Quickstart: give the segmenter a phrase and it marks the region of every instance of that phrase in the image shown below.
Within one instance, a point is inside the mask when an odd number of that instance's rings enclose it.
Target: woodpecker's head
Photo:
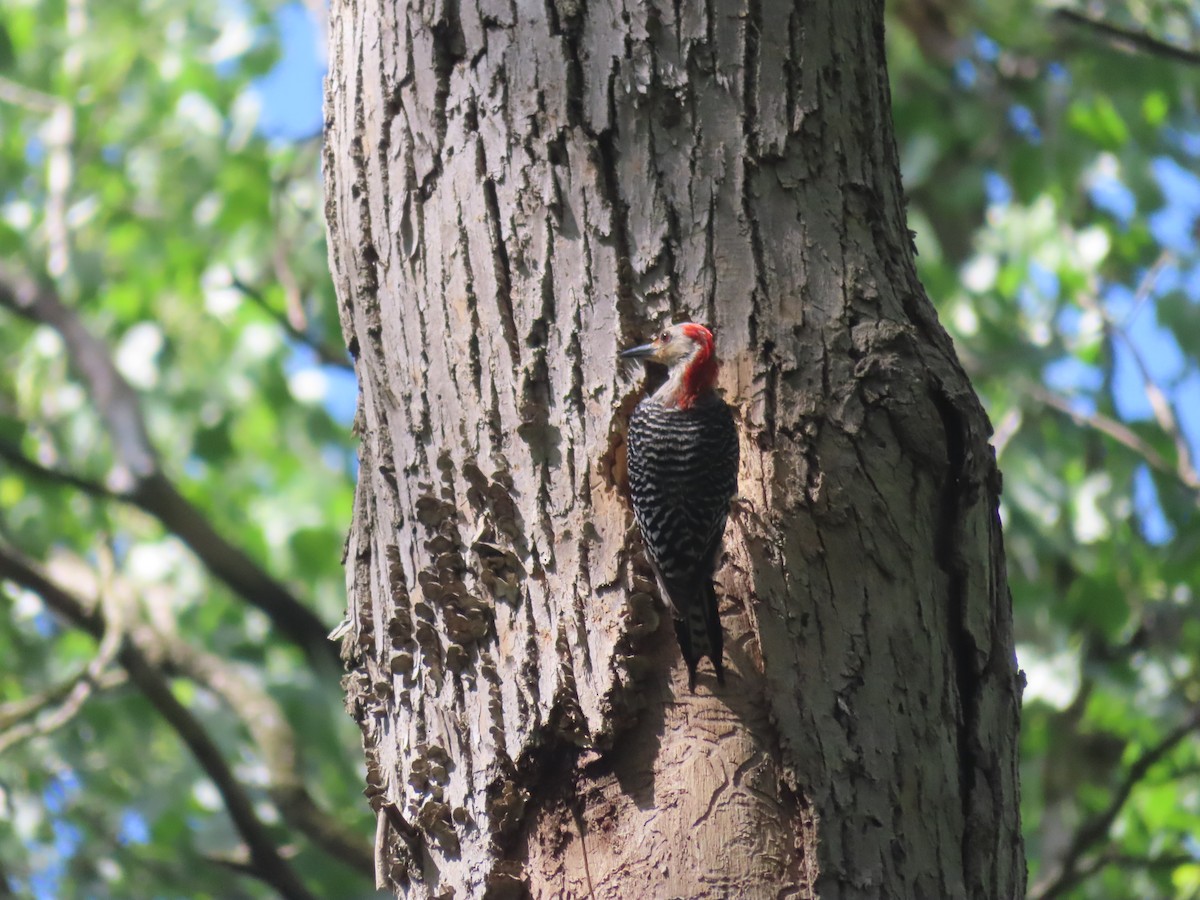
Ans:
[[[684,323],[671,326],[660,332],[652,342],[626,350],[620,354],[622,359],[640,359],[666,366],[668,370],[668,379],[653,396],[665,405],[688,409],[703,394],[712,390],[717,378],[717,364],[712,333],[706,327],[693,323]]]

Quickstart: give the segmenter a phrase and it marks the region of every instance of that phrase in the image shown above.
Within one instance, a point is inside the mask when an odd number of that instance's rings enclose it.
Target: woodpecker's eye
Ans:
[[[669,342],[671,339],[671,333],[665,329],[659,336],[659,342],[664,344]]]

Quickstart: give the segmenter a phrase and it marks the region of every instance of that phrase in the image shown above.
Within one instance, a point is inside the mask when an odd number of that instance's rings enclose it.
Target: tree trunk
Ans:
[[[1018,685],[997,503],[999,486],[986,418],[915,275],[891,128],[880,2],[732,3],[416,0],[403,5],[337,0],[332,8],[326,158],[331,263],[361,386],[361,471],[347,560],[350,609],[348,705],[363,727],[370,801],[380,812],[381,874],[410,897],[933,897],[1012,898],[1024,893],[1017,778]],[[616,354],[670,320],[710,323],[723,361],[720,387],[739,414],[743,468],[719,580],[730,683],[720,690],[709,672],[693,695],[634,530],[625,494],[623,432],[640,387],[617,369]]]

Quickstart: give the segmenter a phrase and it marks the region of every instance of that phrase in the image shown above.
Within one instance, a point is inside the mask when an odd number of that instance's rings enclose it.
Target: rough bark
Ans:
[[[1016,764],[1018,693],[988,422],[915,275],[891,128],[880,2],[770,2],[412,0],[406,5],[340,0],[332,5],[326,165],[331,262],[361,389],[361,474],[347,557],[350,610],[348,706],[362,725],[385,872],[408,896],[661,897],[1019,897],[1024,888]],[[709,676],[693,696],[641,554],[623,491],[623,431],[639,387],[616,368],[615,354],[669,319],[712,324],[724,362],[719,386],[740,414],[743,468],[720,583],[731,683],[721,691]]]

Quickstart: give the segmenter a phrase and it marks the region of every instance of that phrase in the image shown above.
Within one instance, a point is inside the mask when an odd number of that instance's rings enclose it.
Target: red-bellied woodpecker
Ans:
[[[664,595],[674,614],[676,635],[689,673],[689,687],[694,690],[697,664],[704,655],[712,660],[719,684],[723,684],[723,637],[712,578],[717,564],[731,500],[736,491],[739,452],[737,435],[730,409],[713,391],[718,370],[711,331],[689,322],[665,329],[650,343],[624,351],[621,358],[648,360],[668,367],[667,381],[635,408],[628,429],[628,473],[633,511]]]

